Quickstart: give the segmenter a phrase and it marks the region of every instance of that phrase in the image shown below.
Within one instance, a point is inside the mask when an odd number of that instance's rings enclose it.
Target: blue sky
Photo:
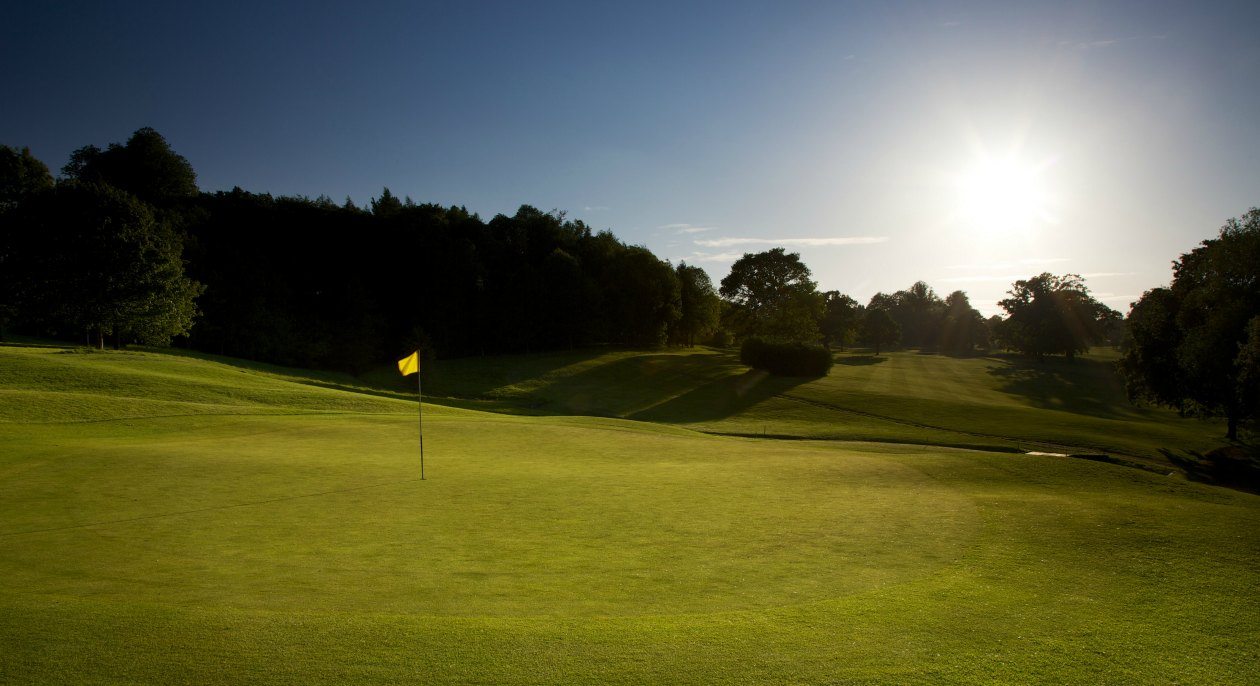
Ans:
[[[1146,289],[1169,282],[1171,261],[1260,200],[1260,3],[846,3],[840,2],[576,3],[96,3],[8,3],[0,11],[0,67],[10,102],[0,110],[0,143],[28,147],[56,171],[79,146],[123,141],[138,127],[153,126],[195,166],[202,190],[231,189],[367,200],[385,187],[419,201],[464,205],[486,218],[526,204],[560,210],[669,259],[703,265],[718,282],[741,253],[782,245],[801,254],[822,287],[862,299],[924,279],[943,295],[960,288],[988,315],[1013,280],[1045,271],[1083,274],[1095,294],[1122,311]]]

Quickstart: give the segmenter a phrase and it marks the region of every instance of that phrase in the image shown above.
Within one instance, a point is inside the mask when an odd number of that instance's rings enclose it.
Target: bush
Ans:
[[[727,348],[733,346],[733,336],[728,330],[720,328],[714,331],[708,344],[714,347]]]
[[[740,356],[741,362],[755,369],[761,369],[778,376],[803,376],[814,377],[826,375],[832,365],[832,357],[829,351],[820,346],[813,346],[796,343],[785,343],[769,342],[754,338],[749,338],[742,343]]]

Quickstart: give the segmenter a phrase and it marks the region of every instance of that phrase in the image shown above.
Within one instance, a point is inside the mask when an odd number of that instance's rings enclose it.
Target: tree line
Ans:
[[[660,260],[644,247],[625,244],[608,231],[598,231],[557,211],[543,212],[530,206],[485,221],[464,208],[414,203],[385,189],[364,208],[326,198],[282,197],[242,191],[199,193],[193,168],[155,130],[138,130],[126,143],[78,148],[57,179],[26,149],[0,148],[0,329],[112,345],[178,343],[200,350],[295,366],[361,371],[411,348],[446,357],[492,353],[537,351],[605,344],[641,347],[707,342],[718,320],[718,296],[702,268]]]
[[[984,318],[961,290],[942,297],[922,280],[894,293],[877,293],[865,305],[838,291],[820,291],[800,256],[780,248],[742,255],[716,289],[703,269],[683,263],[676,265],[556,211],[544,212],[528,205],[486,221],[462,207],[420,204],[385,189],[365,207],[321,197],[282,197],[243,191],[201,193],[192,166],[151,128],[102,149],[92,145],[75,150],[57,178],[29,150],[0,146],[0,330],[86,341],[96,346],[178,343],[199,350],[282,364],[359,372],[410,350],[446,357],[612,345],[643,347],[764,340],[758,351],[865,345],[876,353],[903,346],[959,356],[1003,348],[1037,358],[1058,354],[1069,359],[1102,342],[1124,348],[1121,371],[1133,398],[1169,405],[1186,414],[1227,417],[1230,436],[1260,405],[1260,211],[1252,210],[1176,262],[1173,284],[1144,293],[1127,318],[1094,299],[1080,276],[1044,273],[1016,281],[1000,304],[1007,315]]]
[[[740,336],[799,342],[819,342],[825,347],[861,344],[873,349],[877,355],[884,349],[903,347],[962,356],[995,348],[1013,350],[1038,358],[1053,354],[1071,358],[1097,344],[1118,344],[1123,336],[1122,315],[1093,298],[1080,276],[1043,273],[1014,283],[1008,297],[999,303],[1008,316],[984,318],[961,289],[941,297],[922,280],[901,291],[874,294],[865,306],[840,291],[819,292],[800,256],[778,248],[761,253],[747,254],[735,262],[720,291],[727,305],[723,322]]]

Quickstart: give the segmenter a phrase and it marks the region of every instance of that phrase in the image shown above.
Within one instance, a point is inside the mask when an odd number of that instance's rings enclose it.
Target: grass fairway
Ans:
[[[426,390],[454,397],[452,402],[504,412],[613,416],[674,425],[717,434],[907,443],[945,446],[1019,449],[1076,453],[1110,453],[1147,466],[1170,467],[1161,449],[1183,454],[1223,445],[1224,423],[1181,419],[1169,410],[1130,406],[1113,371],[1115,351],[1101,350],[1071,362],[1057,359],[1035,362],[1008,355],[959,358],[913,352],[840,354],[830,374],[820,379],[780,378],[748,370],[729,352],[698,348],[679,352],[594,351],[532,356],[440,361]]]
[[[701,434],[676,425],[609,418],[512,416],[426,405],[427,482],[418,480],[414,402],[335,389],[329,378],[298,380],[259,369],[154,353],[80,354],[54,348],[0,347],[0,680],[4,683],[1108,683],[1255,683],[1260,680],[1260,497],[1089,461],[889,443],[760,440]],[[659,399],[633,412],[662,411]]]

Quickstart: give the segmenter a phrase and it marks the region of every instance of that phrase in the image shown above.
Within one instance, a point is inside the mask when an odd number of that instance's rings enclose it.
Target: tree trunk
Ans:
[[[1236,416],[1232,413],[1227,414],[1227,439],[1231,441],[1237,440],[1237,425],[1238,421]]]
[[[105,339],[103,328],[98,328],[97,331],[98,344],[97,346],[99,351],[104,351]]]

